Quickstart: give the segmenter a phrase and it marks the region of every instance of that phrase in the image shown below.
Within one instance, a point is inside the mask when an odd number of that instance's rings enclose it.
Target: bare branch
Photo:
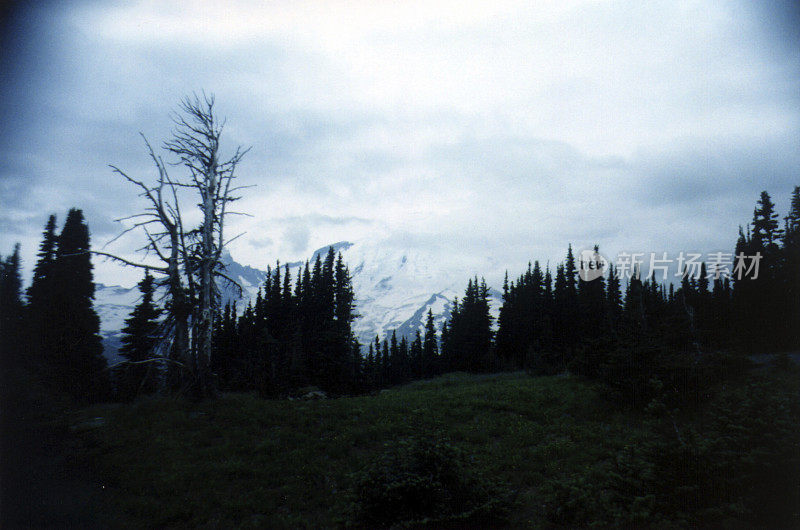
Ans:
[[[148,269],[164,273],[168,273],[168,268],[151,265],[144,264],[133,262],[121,257],[115,255],[100,251],[89,251],[90,253],[108,258],[125,264],[131,266]]]

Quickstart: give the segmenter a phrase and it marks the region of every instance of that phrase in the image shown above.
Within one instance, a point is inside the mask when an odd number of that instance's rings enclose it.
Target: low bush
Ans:
[[[425,437],[416,436],[385,444],[383,452],[370,464],[354,477],[353,507],[350,526],[376,528],[431,525],[438,526],[454,523],[485,525],[505,521],[510,504],[508,491],[497,483],[491,482],[475,471],[469,457],[459,448],[440,436]]]
[[[597,463],[578,473],[550,481],[542,490],[548,518],[556,524],[583,526],[655,526],[664,528],[694,526],[755,526],[773,528],[800,528],[800,433],[796,427],[800,422],[800,404],[796,379],[774,379],[758,380],[724,389],[710,401],[691,423],[676,420],[676,411],[669,412],[662,401],[655,399],[647,409],[650,416],[646,433],[619,451],[614,457]]]

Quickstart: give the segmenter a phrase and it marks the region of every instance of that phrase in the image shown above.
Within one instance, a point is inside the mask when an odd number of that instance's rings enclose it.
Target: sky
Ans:
[[[239,184],[248,186],[236,209],[251,215],[229,218],[228,234],[245,233],[229,246],[236,261],[258,267],[305,258],[318,247],[342,240],[372,241],[388,247],[421,249],[440,257],[442,266],[474,258],[476,264],[496,263],[495,270],[474,270],[496,284],[503,269],[516,276],[532,258],[552,263],[562,260],[569,242],[577,249],[598,245],[610,257],[622,252],[732,251],[739,226],[748,222],[761,190],[768,190],[784,216],[792,188],[800,183],[800,9],[795,2],[662,2],[575,0],[546,1],[410,2],[99,2],[19,2],[5,14],[0,50],[0,255],[8,255],[19,241],[27,282],[47,216],[54,212],[62,223],[70,206],[84,209],[95,247],[133,258],[141,240],[129,236],[108,244],[126,225],[115,220],[141,211],[145,206],[134,188],[110,170],[110,163],[143,180],[155,178],[140,132],[157,147],[172,134],[171,116],[184,96],[202,92],[215,94],[217,115],[226,119],[221,148],[229,154],[238,145],[252,148],[237,169]],[[96,281],[132,286],[142,273],[95,258]]]

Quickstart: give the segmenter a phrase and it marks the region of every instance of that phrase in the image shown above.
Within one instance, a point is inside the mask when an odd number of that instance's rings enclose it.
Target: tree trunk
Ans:
[[[216,250],[214,244],[215,203],[214,199],[217,183],[216,145],[212,151],[211,159],[204,176],[203,205],[204,219],[202,229],[202,243],[200,265],[200,287],[201,291],[200,308],[200,319],[198,326],[197,368],[195,375],[199,397],[208,397],[215,394],[210,369],[210,360],[212,347],[213,333],[214,301],[214,283],[213,269],[216,263]]]

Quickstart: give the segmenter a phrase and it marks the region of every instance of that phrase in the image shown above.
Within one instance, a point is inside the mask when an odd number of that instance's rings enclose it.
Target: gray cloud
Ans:
[[[308,248],[310,237],[310,229],[304,224],[295,224],[290,226],[285,230],[283,235],[285,240],[289,243],[291,251],[295,253],[300,253],[305,252]]]
[[[227,117],[225,146],[253,146],[240,168],[240,184],[253,186],[237,206],[255,217],[232,219],[229,233],[248,232],[232,249],[241,261],[298,259],[309,250],[339,240],[381,237],[389,244],[440,248],[443,261],[456,254],[488,254],[514,271],[532,258],[560,260],[568,241],[582,247],[597,243],[612,252],[624,247],[726,247],[735,237],[735,227],[748,220],[759,190],[769,189],[782,209],[798,177],[800,126],[800,53],[796,4],[781,2],[766,7],[735,1],[706,5],[622,2],[542,5],[509,1],[450,10],[447,5],[343,5],[338,9],[266,6],[258,10],[243,2],[189,12],[156,8],[154,4],[45,3],[18,11],[2,41],[0,116],[11,133],[0,136],[0,252],[21,240],[26,267],[31,267],[47,212],[63,215],[71,205],[84,208],[96,246],[110,240],[120,227],[112,221],[142,208],[135,189],[109,171],[110,163],[146,180],[155,174],[138,133],[143,132],[157,147],[171,133],[169,115],[183,95],[206,88],[216,94],[220,114]],[[114,266],[100,264],[96,272],[113,282]],[[120,242],[120,252],[134,248],[133,242]]]

